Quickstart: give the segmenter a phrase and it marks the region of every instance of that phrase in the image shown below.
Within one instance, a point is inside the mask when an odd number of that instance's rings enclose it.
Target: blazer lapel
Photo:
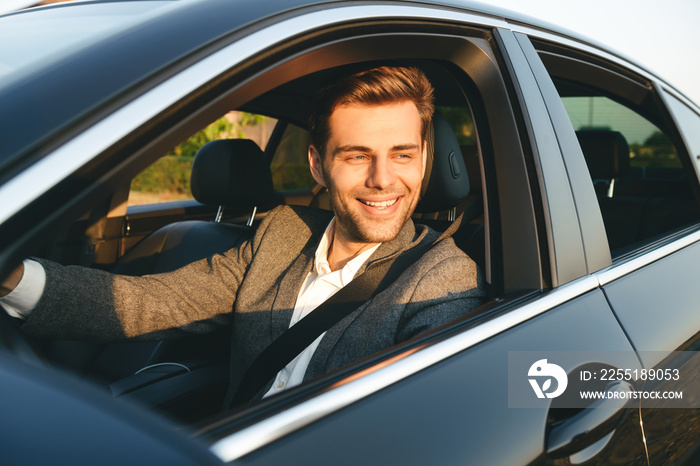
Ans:
[[[308,274],[312,270],[315,247],[309,246],[297,257],[286,274],[282,278],[279,282],[277,294],[271,314],[271,331],[273,340],[279,337],[282,333],[288,329],[299,292]]]

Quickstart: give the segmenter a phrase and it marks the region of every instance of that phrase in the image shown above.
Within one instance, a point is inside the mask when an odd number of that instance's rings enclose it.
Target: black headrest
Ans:
[[[581,147],[592,178],[595,179],[608,179],[618,178],[626,174],[630,169],[630,162],[629,147],[627,142],[623,135],[619,132],[610,130],[582,130],[576,132]]]
[[[470,184],[466,168],[458,141],[453,130],[447,120],[439,113],[435,111],[431,127],[428,131],[427,140],[428,151],[426,171],[421,192],[421,199],[417,205],[416,212],[436,212],[451,209],[469,196]]]
[[[263,205],[271,201],[274,196],[272,178],[268,161],[263,152],[255,142],[246,139],[213,140],[202,146],[196,155],[192,166],[191,185],[192,194],[200,202],[213,205],[222,205],[238,208],[250,208]]]

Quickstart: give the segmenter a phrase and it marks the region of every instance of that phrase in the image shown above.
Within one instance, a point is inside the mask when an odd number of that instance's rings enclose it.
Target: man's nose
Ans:
[[[394,184],[396,179],[393,169],[389,160],[384,157],[375,157],[370,168],[370,173],[367,181],[368,187],[376,189],[385,189]]]

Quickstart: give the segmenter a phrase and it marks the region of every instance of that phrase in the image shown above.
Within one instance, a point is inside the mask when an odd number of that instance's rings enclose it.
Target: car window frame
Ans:
[[[574,196],[575,183],[572,184],[571,169],[571,161],[567,160],[562,144],[567,142],[567,134],[562,135],[557,121],[550,118],[551,102],[548,96],[547,81],[542,82],[542,72],[539,59],[533,54],[527,36],[507,30],[499,30],[497,35],[510,61],[508,65],[513,78],[516,97],[521,107],[529,138],[527,142],[534,162],[540,187],[542,207],[547,216],[546,227],[546,247],[548,252],[551,286],[555,288],[583,276],[588,273],[588,262],[606,264],[606,258],[591,254],[584,243],[584,234],[577,215],[579,209],[589,205],[578,196]],[[582,197],[587,197],[585,191]]]
[[[177,134],[194,129],[213,114],[228,108],[235,107],[250,99],[250,94],[265,92],[259,86],[263,80],[268,89],[276,82],[261,79],[245,82],[229,91],[213,97],[197,88],[202,82],[187,83],[188,92],[186,102],[199,101],[199,109],[187,104],[173,109],[173,95],[164,96],[164,92],[172,92],[172,82],[166,82],[98,124],[86,135],[81,136],[57,151],[64,153],[77,147],[90,151],[89,168],[98,172],[91,177],[107,181],[103,189],[98,186],[82,188],[79,200],[55,210],[39,227],[78,210],[85,205],[90,194],[106,192],[113,173],[102,173],[94,167],[107,165],[117,157],[123,158],[122,173],[132,175],[169,147]],[[536,259],[519,263],[518,254],[506,251],[502,254],[510,261],[507,266],[516,269],[518,265],[525,264],[524,268],[515,272],[513,288],[528,288],[538,291],[544,287],[543,268],[538,247],[538,231],[543,220],[535,215],[540,209],[533,200],[537,196],[531,192],[530,176],[519,136],[515,138],[490,138],[491,142],[482,148],[493,167],[484,167],[482,177],[486,177],[491,191],[487,193],[487,227],[492,229],[496,222],[526,222],[531,231],[531,253]],[[448,39],[460,45],[461,56],[452,56],[453,51],[437,48],[457,66],[466,77],[480,75],[474,84],[481,87],[481,96],[492,100],[475,104],[474,115],[487,114],[494,127],[489,129],[496,134],[506,124],[507,133],[519,134],[519,125],[513,112],[500,65],[500,58],[484,52],[466,37],[469,25],[475,23],[481,24],[483,19],[465,15],[455,15],[460,21],[460,26],[440,24],[430,46],[445,40],[445,32],[451,27],[455,35]],[[222,86],[229,86],[232,76],[241,80],[240,69],[229,64],[214,81],[214,87],[219,93]],[[501,229],[509,237],[503,240],[511,251],[517,251],[522,242],[522,232],[502,224]],[[141,120],[125,122],[121,119],[130,112],[139,111],[154,104],[154,98],[169,102],[166,115],[161,114],[165,109],[158,105],[143,114]],[[418,31],[407,33],[416,38],[425,33],[425,27],[431,18],[425,18],[426,9],[414,7],[409,9],[411,19],[422,21]],[[506,319],[496,332],[518,323],[534,313],[545,312],[541,303],[521,316]],[[94,143],[95,134],[113,134],[107,131],[110,124],[119,125],[122,131],[115,132],[113,138],[88,148],[88,143]],[[288,79],[288,71],[284,65],[278,65],[271,76],[277,79]],[[198,70],[194,66],[178,77],[177,81],[189,80]],[[394,10],[380,9],[386,21],[395,21]],[[366,8],[347,7],[364,19],[367,13]],[[431,9],[438,18],[454,19],[452,14]],[[53,188],[37,198],[39,202],[56,192]],[[288,399],[295,399],[299,394],[290,392],[289,397],[281,406],[289,407]],[[40,234],[35,230],[23,240],[27,242]],[[476,331],[477,338],[488,338],[493,335]],[[143,130],[132,134],[138,122],[144,124]],[[367,24],[357,24],[358,31],[367,32]],[[487,68],[473,69],[478,60]],[[64,191],[64,196],[76,195],[75,191]],[[522,299],[522,294],[512,298],[515,303]],[[19,246],[16,250],[20,257],[24,251]],[[409,351],[398,358],[403,359],[413,352]],[[485,39],[481,39],[484,46],[491,47]],[[361,38],[370,42],[371,37],[365,35]],[[562,294],[556,299],[566,299],[567,294]],[[476,61],[472,53],[481,53]],[[488,25],[477,28],[488,31]],[[79,164],[79,170],[90,170]],[[583,285],[588,289],[591,284],[587,282]],[[419,370],[412,366],[411,372]],[[487,238],[493,237],[487,231]],[[440,353],[440,358],[447,357]]]

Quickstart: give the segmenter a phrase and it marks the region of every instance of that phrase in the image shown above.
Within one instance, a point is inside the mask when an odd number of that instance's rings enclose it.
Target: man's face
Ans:
[[[363,105],[355,104],[338,107],[329,118],[330,135],[324,155],[319,154],[313,146],[309,149],[309,158],[313,175],[317,182],[328,188],[331,204],[336,216],[336,239],[353,243],[376,243],[389,241],[396,237],[413,212],[418,201],[425,168],[425,147],[421,135],[421,120],[415,105],[409,102],[384,105]]]

